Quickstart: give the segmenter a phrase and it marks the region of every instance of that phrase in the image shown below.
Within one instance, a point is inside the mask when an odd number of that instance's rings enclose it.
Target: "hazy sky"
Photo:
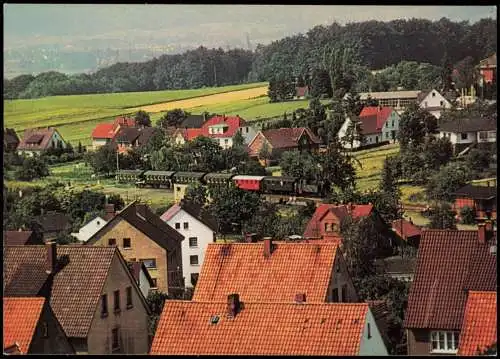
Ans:
[[[304,32],[316,25],[322,24],[327,25],[335,21],[341,23],[374,20],[386,21],[399,18],[423,18],[435,20],[445,17],[455,21],[468,21],[472,23],[486,17],[496,18],[496,6],[363,6],[287,5],[141,5],[23,4],[4,4],[4,47],[8,48],[41,44],[80,45],[85,42],[90,46],[105,46],[107,42],[118,42],[144,44],[174,43],[186,46],[220,46],[237,44],[246,45],[246,32],[254,46],[257,42],[264,43],[300,32]]]

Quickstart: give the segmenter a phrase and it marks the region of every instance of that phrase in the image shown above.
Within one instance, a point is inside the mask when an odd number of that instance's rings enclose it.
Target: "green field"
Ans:
[[[355,166],[357,179],[356,186],[357,184],[357,189],[363,191],[377,188],[380,180],[380,176],[383,166],[385,158],[390,155],[397,155],[399,152],[399,144],[390,144],[384,146],[356,152],[353,153],[355,157],[360,163],[360,165],[356,163]]]
[[[82,141],[83,145],[91,143],[90,134],[97,123],[109,121],[120,115],[127,114],[127,109],[133,107],[186,99],[265,86],[266,82],[211,88],[205,88],[189,90],[177,90],[104,94],[57,96],[28,100],[4,100],[4,127],[14,128],[20,134],[25,128],[52,126],[56,126],[66,140],[73,142]]]

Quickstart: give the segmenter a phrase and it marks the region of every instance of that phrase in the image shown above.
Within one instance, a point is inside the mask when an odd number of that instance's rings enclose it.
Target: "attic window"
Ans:
[[[436,93],[435,95],[435,92],[432,92],[432,97],[435,97]]]
[[[213,325],[218,324],[220,317],[217,315],[215,315],[210,318],[210,323]]]

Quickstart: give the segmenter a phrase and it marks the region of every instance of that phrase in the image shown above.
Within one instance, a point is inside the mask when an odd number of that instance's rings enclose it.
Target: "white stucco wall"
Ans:
[[[223,149],[231,148],[233,144],[233,140],[232,137],[225,137],[221,138],[214,138],[219,144]]]
[[[448,137],[451,143],[454,144],[468,144],[477,142],[477,139],[478,133],[474,132],[467,132],[467,138],[462,140],[461,133],[448,132],[444,131],[440,131],[439,136],[440,138],[444,137]]]
[[[240,130],[245,140],[245,144],[249,144],[253,139],[257,133],[257,131],[251,126],[243,126],[245,127],[241,127]]]
[[[494,131],[480,131],[483,132],[487,132],[487,138],[485,139],[481,139],[480,136],[480,132],[477,132],[477,142],[481,142],[483,143],[487,142],[491,143],[496,142],[496,130],[492,130]]]
[[[151,287],[143,270],[140,271],[139,280],[139,287],[141,291],[141,292],[145,298],[148,296],[149,291]]]
[[[419,106],[424,109],[428,107],[442,107],[448,109],[452,107],[450,102],[442,95],[437,91],[433,89],[433,90],[429,92],[425,98],[421,101]]]
[[[72,233],[71,235],[75,237],[79,240],[85,242],[91,237],[99,230],[106,225],[107,221],[106,221],[100,217],[96,217],[85,225],[86,226],[81,227],[78,233]]]
[[[344,137],[346,136],[347,130],[351,122],[351,118],[346,118],[346,119],[342,125],[338,133],[338,137],[344,148],[349,148],[347,149],[355,148],[359,148],[361,145],[360,141],[353,141],[352,147],[351,148],[351,143],[344,141]]]
[[[399,128],[400,115],[395,111],[393,110],[391,114],[384,124],[382,128],[382,141],[396,141]],[[394,133],[394,140],[392,137],[392,131],[396,131]],[[379,142],[381,142],[380,140],[379,138]]]
[[[200,273],[203,262],[206,249],[209,243],[213,243],[215,233],[204,224],[181,209],[178,213],[173,216],[167,223],[185,237],[181,244],[182,252],[183,274],[186,287],[192,287],[191,280],[191,273]],[[198,240],[198,246],[194,248],[189,247],[189,237],[196,237]],[[189,257],[197,254],[198,258],[198,265],[191,265]],[[188,222],[188,229],[184,229],[184,222]],[[175,223],[180,223],[180,228],[176,228]]]
[[[361,356],[374,355],[382,355],[386,356],[389,355],[384,343],[383,340],[372,313],[369,308],[365,319],[365,323],[361,339],[359,355]],[[370,330],[371,338],[368,337],[368,325],[370,326]]]
[[[108,139],[93,139],[92,145],[93,143],[93,149],[96,150],[110,142],[110,140]]]

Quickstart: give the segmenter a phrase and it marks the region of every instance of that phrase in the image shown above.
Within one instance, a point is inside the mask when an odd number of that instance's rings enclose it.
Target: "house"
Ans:
[[[480,117],[475,118],[459,119],[456,120],[439,124],[439,138],[447,137],[452,144],[456,153],[460,152],[471,145],[478,146],[489,147],[496,143],[496,134],[497,126],[495,118]]]
[[[458,355],[463,356],[472,356],[477,355],[487,347],[497,342],[497,295],[496,291],[470,291],[468,295],[460,338],[459,342]]]
[[[213,216],[208,213],[204,213],[199,205],[182,200],[179,204],[175,204],[159,217],[170,226],[180,233],[186,239],[182,243],[182,252],[183,274],[184,280],[186,287],[191,287],[195,286],[204,260],[205,252],[209,243],[215,242],[218,229],[217,221]]]
[[[418,251],[415,276],[409,292],[408,302],[403,325],[407,332],[408,348],[408,355],[451,354],[456,354],[458,350],[460,332],[463,328],[463,318],[468,295],[473,291],[495,291],[497,286],[496,233],[492,231],[490,226],[480,225],[478,231],[450,230],[423,230]]]
[[[35,154],[39,154],[46,150],[50,148],[66,148],[67,146],[66,142],[55,128],[51,127],[36,129],[25,129],[23,137],[17,147],[17,151],[19,155],[23,155],[32,156]]]
[[[150,275],[144,263],[139,261],[133,262],[127,262],[127,265],[131,273],[140,289],[141,292],[146,299],[151,289],[155,287],[153,280]]]
[[[165,303],[151,348],[150,355],[306,355],[348,356],[359,355],[389,355],[368,304],[364,303],[321,303],[309,304],[307,294],[297,293],[295,302],[289,299],[286,303],[253,301],[241,299],[237,293],[231,293],[226,300],[206,302],[170,300]]]
[[[434,89],[427,92],[420,93],[418,97],[419,107],[429,112],[435,117],[439,119],[443,110],[452,108],[452,103],[444,96]]]
[[[161,130],[155,127],[143,127],[139,128],[133,127],[124,127],[119,130],[114,137],[110,143],[117,148],[118,153],[125,153],[130,150],[134,148],[139,148],[147,144],[153,136],[157,133],[161,132]]]
[[[301,87],[296,87],[296,91],[295,94],[294,99],[299,99],[301,100],[309,98],[309,92],[310,90],[308,86],[303,86]]]
[[[37,217],[37,222],[41,225],[41,229],[43,233],[43,237],[45,241],[53,240],[58,237],[58,236],[67,232],[71,229],[71,218],[67,214],[58,212],[54,212],[50,211]]]
[[[358,299],[338,244],[334,242],[317,244],[305,243],[274,242],[269,239],[255,243],[210,243],[207,247],[205,258],[193,296],[193,301],[204,302],[223,302],[230,293],[238,293],[242,301],[255,302],[291,302],[297,293],[304,293],[308,303],[341,302],[357,302]]]
[[[9,353],[9,348],[15,346],[19,354],[74,354],[74,350],[64,332],[59,322],[53,312],[47,300],[43,297],[3,297],[3,343],[4,353]]]
[[[35,233],[31,231],[24,231],[20,230],[18,231],[4,231],[4,245],[27,245],[44,244],[42,236]]]
[[[202,129],[200,128],[177,128],[173,133],[171,137],[172,137],[175,144],[179,145],[183,145],[187,142],[194,140],[197,137],[202,136]]]
[[[207,116],[205,112],[204,114],[198,115],[190,114],[185,117],[182,121],[179,126],[179,128],[183,128],[187,129],[188,128],[192,129],[197,128],[201,128],[206,120],[207,120]]]
[[[496,197],[497,191],[496,186],[474,186],[473,184],[469,184],[457,190],[454,194],[455,200],[453,204],[453,209],[459,214],[464,207],[468,207],[474,210],[476,214],[476,218],[479,220],[487,219],[489,217],[496,220]]]
[[[382,337],[385,347],[388,348],[392,346],[389,334],[391,327],[390,320],[391,322],[391,316],[386,300],[372,300],[366,302],[368,305],[376,323],[379,331]]]
[[[386,275],[395,279],[406,282],[412,282],[414,278],[414,275],[416,259],[415,257],[407,256],[403,256],[398,255],[375,260],[375,264],[377,273],[381,274]]]
[[[15,151],[20,141],[14,129],[10,128],[5,128],[4,131],[4,151],[9,152]]]
[[[145,354],[148,350],[148,321],[149,309],[147,304],[118,249],[113,246],[105,247],[80,245],[58,246],[53,242],[49,242],[42,246],[4,246],[4,280],[3,285],[4,297],[45,297],[67,338],[77,354],[109,354],[113,353],[134,354]]]
[[[145,264],[154,283],[154,289],[171,294],[184,288],[182,277],[182,264],[181,241],[185,238],[164,222],[147,206],[134,201],[120,211],[100,229],[87,240],[86,245],[99,246],[115,246],[119,248],[124,258],[128,261],[139,261]]]
[[[237,115],[235,116],[231,116],[219,115],[211,118],[204,123],[202,127],[202,136],[209,137],[217,141],[221,147],[225,149],[232,147],[232,139],[238,130],[244,138],[244,143],[247,144],[255,137],[256,133],[253,127],[248,124],[248,123]]]
[[[136,127],[135,119],[127,117],[122,116],[115,119],[113,123],[106,123],[98,124],[94,129],[92,133],[93,149],[96,150],[102,146],[111,143],[115,136],[121,128],[132,127]]]
[[[352,142],[346,137],[349,131],[348,130],[352,123],[353,119],[347,118],[342,125],[338,133],[339,139],[345,148],[358,148],[364,145],[369,145],[384,142],[394,143],[396,140],[399,127],[400,116],[392,107],[373,106],[368,107],[364,107],[360,114],[358,119],[360,126],[359,130],[362,134],[364,138],[363,143],[355,139]]]
[[[104,226],[106,225],[107,221],[100,217],[101,216],[96,216],[96,217],[81,227],[78,233],[71,233],[71,235],[81,242],[85,242]]]
[[[391,226],[392,231],[399,239],[401,244],[404,244],[418,249],[419,242],[421,235],[421,231],[419,227],[413,224],[412,220],[409,221],[405,219],[399,219],[392,221]]]
[[[496,53],[494,53],[494,54],[487,58],[480,61],[479,68],[481,77],[483,82],[489,84],[490,84],[496,81],[496,75],[497,73],[496,68],[497,64]]]
[[[370,99],[378,101],[379,106],[387,107],[391,107],[397,111],[400,115],[411,103],[417,103],[419,94],[422,92],[417,90],[415,91],[399,91],[377,92],[365,92],[359,93],[360,100],[365,103]],[[350,94],[346,94],[343,99],[347,100]]]
[[[266,142],[271,158],[277,159],[281,156],[283,152],[290,151],[301,151],[305,150],[309,151],[318,149],[321,142],[321,140],[315,136],[309,128],[302,127],[298,128],[284,128],[267,130],[258,132],[248,145],[249,151],[249,155],[252,157],[258,157]]]
[[[320,204],[316,209],[311,219],[308,223],[304,232],[303,237],[307,239],[323,239],[331,237],[334,238],[340,238],[340,229],[342,221],[347,217],[350,216],[354,219],[371,216],[374,212],[374,208],[372,204],[364,205],[359,205],[349,204],[345,205],[325,204]]]

